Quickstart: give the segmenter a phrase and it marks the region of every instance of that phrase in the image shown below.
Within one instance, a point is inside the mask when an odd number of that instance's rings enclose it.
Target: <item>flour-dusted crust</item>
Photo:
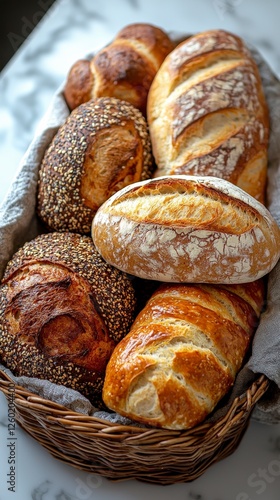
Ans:
[[[152,83],[148,96],[147,115],[151,136],[153,151],[157,165],[156,176],[175,174],[210,175],[220,177],[230,181],[242,188],[260,201],[265,202],[267,155],[269,132],[268,111],[257,66],[245,45],[240,38],[222,30],[211,30],[193,36],[179,44],[165,59]]]
[[[179,176],[168,176],[136,183],[118,192],[100,207],[93,221],[92,236],[98,250],[106,261],[120,269],[138,277],[168,282],[241,283],[251,282],[267,274],[276,264],[280,255],[280,229],[267,209],[259,202],[242,190],[231,183],[219,178],[181,175]]]

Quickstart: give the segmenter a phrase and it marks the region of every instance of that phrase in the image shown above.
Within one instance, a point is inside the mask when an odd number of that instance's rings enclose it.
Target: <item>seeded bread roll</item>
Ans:
[[[217,285],[161,285],[137,317],[129,333],[116,347],[107,366],[103,391],[103,400],[108,407],[124,416],[148,425],[172,429],[187,429],[203,421],[233,385],[236,375],[242,364],[260,315],[264,293],[264,283],[260,280],[249,284],[221,286]]]
[[[14,374],[40,378],[75,389],[91,399],[96,405],[100,404],[100,398],[106,364],[116,344],[128,331],[134,318],[135,306],[135,293],[130,280],[122,273],[104,262],[95,249],[90,237],[67,233],[50,233],[38,237],[24,245],[14,256],[8,264],[0,288],[0,359]]]
[[[202,175],[220,177],[235,184],[263,203],[265,198],[267,171],[267,152],[269,133],[269,123],[268,110],[258,69],[248,49],[240,38],[222,30],[212,30],[197,34],[180,43],[165,59],[154,79],[149,92],[147,108],[147,115],[151,136],[153,152],[157,166],[154,176],[183,174]]]
[[[219,178],[180,175],[162,177],[137,183],[118,192],[100,207],[93,221],[92,236],[97,249],[106,261],[124,271],[141,278],[170,282],[239,283],[251,282],[267,274],[276,264],[280,255],[280,229],[268,210],[258,201],[231,183]]]
[[[139,111],[128,103],[112,98],[99,98],[82,105],[71,113],[69,117],[59,130],[45,153],[39,174],[38,195],[38,214],[49,229],[56,231],[67,231],[83,233],[90,233],[91,223],[95,213],[99,206],[116,191],[129,184],[150,177],[153,167],[150,142],[146,121]]]
[[[92,98],[107,96],[115,97],[129,102],[139,109],[145,117],[148,91],[155,75],[167,54],[173,49],[174,45],[165,32],[157,27],[146,23],[138,23],[126,26],[119,32],[111,43],[101,50],[90,60],[79,60],[71,68],[67,78],[64,93],[67,104],[71,110]]]

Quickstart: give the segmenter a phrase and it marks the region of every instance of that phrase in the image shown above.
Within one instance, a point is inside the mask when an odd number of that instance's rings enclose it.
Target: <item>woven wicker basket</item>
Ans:
[[[136,426],[115,425],[107,421],[73,412],[62,406],[37,396],[16,384],[13,389],[16,418],[19,425],[33,437],[55,457],[70,465],[88,472],[95,473],[112,480],[136,479],[146,482],[164,485],[192,481],[201,475],[212,464],[231,454],[237,447],[247,427],[250,415],[256,403],[269,387],[269,380],[264,376],[260,376],[244,394],[234,400],[225,416],[213,424],[203,423],[188,431],[176,431],[140,428]],[[11,379],[0,369],[0,390],[8,397],[11,392]]]
[[[135,479],[149,483],[165,485],[192,481],[199,477],[213,464],[228,456],[236,450],[247,427],[251,413],[259,399],[264,395],[271,383],[263,374],[255,380],[246,392],[234,400],[224,416],[213,423],[205,422],[188,431],[179,431],[133,426],[116,425],[107,421],[74,412],[61,405],[42,398],[18,385],[13,386],[14,401],[17,423],[56,458],[72,466],[90,473],[94,473],[115,481]],[[9,401],[12,381],[4,371],[0,370],[0,389]],[[178,43],[190,35],[174,35],[173,39]]]

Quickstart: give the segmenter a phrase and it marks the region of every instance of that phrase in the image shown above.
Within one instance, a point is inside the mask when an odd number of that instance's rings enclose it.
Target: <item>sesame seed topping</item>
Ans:
[[[151,177],[152,167],[151,145],[146,121],[140,111],[129,103],[110,97],[105,97],[92,100],[76,108],[60,128],[44,155],[39,174],[38,207],[38,214],[50,230],[77,232],[83,234],[90,233],[91,223],[96,211],[85,205],[85,201],[81,196],[81,181],[84,174],[84,164],[89,143],[103,129],[117,125],[125,126],[127,122],[132,122],[142,142],[143,148],[143,160],[141,181]]]
[[[89,370],[73,361],[66,360],[49,356],[46,352],[40,349],[35,340],[33,344],[25,340],[29,332],[16,332],[7,318],[11,283],[16,281],[22,270],[35,263],[45,265],[46,263],[69,271],[88,283],[96,312],[102,319],[107,327],[109,335],[116,343],[127,334],[134,318],[136,301],[134,289],[128,276],[107,264],[97,252],[90,237],[72,233],[46,233],[27,243],[18,251],[7,265],[0,290],[0,359],[14,374],[40,378],[78,390],[96,403],[100,398],[104,376],[104,372]]]

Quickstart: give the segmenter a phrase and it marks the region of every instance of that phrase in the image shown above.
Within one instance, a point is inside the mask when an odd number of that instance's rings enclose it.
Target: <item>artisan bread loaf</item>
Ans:
[[[97,406],[101,401],[101,392],[106,364],[116,344],[128,331],[134,319],[135,307],[135,293],[130,280],[122,273],[104,262],[94,247],[90,237],[71,233],[49,233],[40,236],[25,244],[14,256],[8,264],[0,288],[0,359],[14,374],[40,378],[77,390],[92,400]]]
[[[197,34],[180,43],[165,59],[154,79],[149,92],[147,108],[147,116],[151,136],[153,152],[157,166],[154,176],[178,174],[202,175],[220,177],[237,185],[260,201],[265,203],[265,197],[267,170],[267,150],[269,134],[269,123],[268,112],[258,68],[246,46],[240,38],[222,30],[212,30]]]
[[[37,211],[40,217],[48,228],[54,231],[67,231],[83,233],[90,233],[91,223],[94,215],[99,206],[116,191],[133,182],[150,178],[153,166],[150,141],[146,122],[141,112],[128,103],[114,98],[98,98],[82,105],[72,112],[66,122],[61,126],[44,155],[39,174]]]
[[[194,426],[204,420],[233,385],[236,375],[242,364],[260,315],[264,292],[262,280],[250,284],[221,286],[217,285],[179,284],[165,284],[160,286],[137,317],[129,333],[116,347],[107,366],[103,391],[103,400],[108,407],[124,416],[148,425],[172,429],[186,429]]]
[[[92,228],[92,236],[97,249],[106,261],[124,271],[141,278],[168,282],[243,283],[254,281],[268,273],[276,264],[280,255],[280,230],[277,224],[265,206],[236,186],[220,178],[178,175],[147,180],[127,187],[115,194],[100,207],[93,221]]]
[[[92,98],[107,96],[115,97],[129,102],[139,109],[145,116],[148,91],[155,75],[167,54],[172,50],[174,46],[168,35],[161,28],[145,23],[137,23],[126,26],[119,32],[111,43],[101,50],[90,60],[77,60],[70,70],[64,90],[66,102],[71,110]]]

